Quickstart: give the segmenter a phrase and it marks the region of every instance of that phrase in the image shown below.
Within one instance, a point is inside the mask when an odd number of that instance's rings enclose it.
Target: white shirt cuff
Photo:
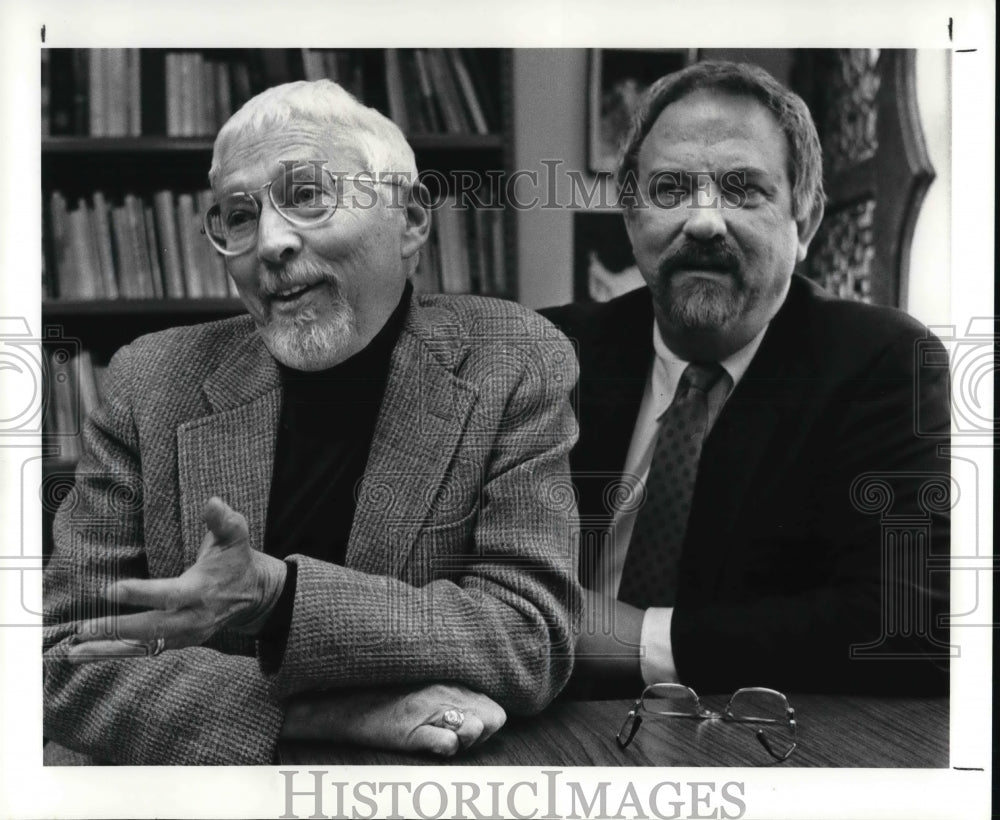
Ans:
[[[641,674],[646,685],[668,682],[677,682],[678,678],[673,660],[670,632],[673,608],[654,608],[646,609],[643,619],[640,640],[642,651],[640,657]]]

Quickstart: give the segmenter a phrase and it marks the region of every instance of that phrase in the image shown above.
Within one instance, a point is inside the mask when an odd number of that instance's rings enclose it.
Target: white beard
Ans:
[[[319,323],[313,310],[307,308],[291,319],[281,317],[273,319],[261,328],[262,338],[273,357],[286,366],[297,370],[310,371],[325,369],[341,361],[343,352],[349,346],[356,334],[356,317],[352,306],[344,300],[338,305],[336,313]]]

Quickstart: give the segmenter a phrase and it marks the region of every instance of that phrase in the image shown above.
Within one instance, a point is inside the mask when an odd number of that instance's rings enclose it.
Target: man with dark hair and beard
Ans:
[[[947,689],[947,572],[933,570],[949,556],[949,464],[937,452],[950,427],[946,367],[925,369],[918,342],[941,360],[946,352],[925,328],[901,311],[835,299],[792,270],[803,259],[824,213],[820,141],[806,105],[761,69],[748,65],[705,62],[660,79],[641,100],[617,173],[627,232],[646,287],[604,304],[580,304],[544,311],[578,346],[580,439],[571,456],[583,531],[581,575],[587,591],[571,692],[634,697],[644,684],[681,683],[700,691],[729,692],[752,685],[794,691],[865,692],[939,692]],[[906,521],[920,532],[911,540],[893,541],[889,521]]]
[[[506,712],[537,713],[559,692],[571,673],[573,631],[579,607],[573,494],[559,498],[577,428],[568,398],[577,374],[572,349],[562,335],[536,314],[513,303],[469,297],[414,296],[409,282],[431,220],[411,147],[395,125],[330,81],[281,85],[253,98],[224,125],[216,139],[210,178],[216,202],[205,214],[204,232],[225,261],[250,316],[145,336],[117,353],[110,367],[105,402],[87,423],[75,488],[55,518],[55,549],[45,575],[45,758],[48,763],[199,764],[271,764],[280,739],[337,741],[449,755],[485,740],[503,724]]]

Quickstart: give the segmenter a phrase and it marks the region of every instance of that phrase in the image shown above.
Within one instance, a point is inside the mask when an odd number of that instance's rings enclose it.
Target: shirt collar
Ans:
[[[652,397],[657,418],[665,411],[672,401],[682,374],[689,362],[680,358],[669,349],[663,339],[657,321],[653,321],[653,345],[655,354],[651,377]],[[728,396],[743,377],[759,347],[769,326],[765,325],[760,332],[743,347],[719,363],[729,377]]]

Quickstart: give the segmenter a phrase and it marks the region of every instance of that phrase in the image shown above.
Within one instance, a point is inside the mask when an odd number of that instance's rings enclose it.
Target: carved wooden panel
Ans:
[[[876,202],[870,198],[827,213],[824,220],[823,230],[817,235],[812,247],[810,268],[813,277],[829,291],[839,297],[871,302],[871,297],[875,251],[873,228]]]
[[[934,175],[927,153],[917,110],[915,87],[915,52],[909,50],[833,49],[800,51],[793,74],[792,85],[806,100],[816,121],[824,151],[824,178],[827,194],[827,211],[802,272],[840,296],[896,306],[905,303],[910,245],[919,207]]]

